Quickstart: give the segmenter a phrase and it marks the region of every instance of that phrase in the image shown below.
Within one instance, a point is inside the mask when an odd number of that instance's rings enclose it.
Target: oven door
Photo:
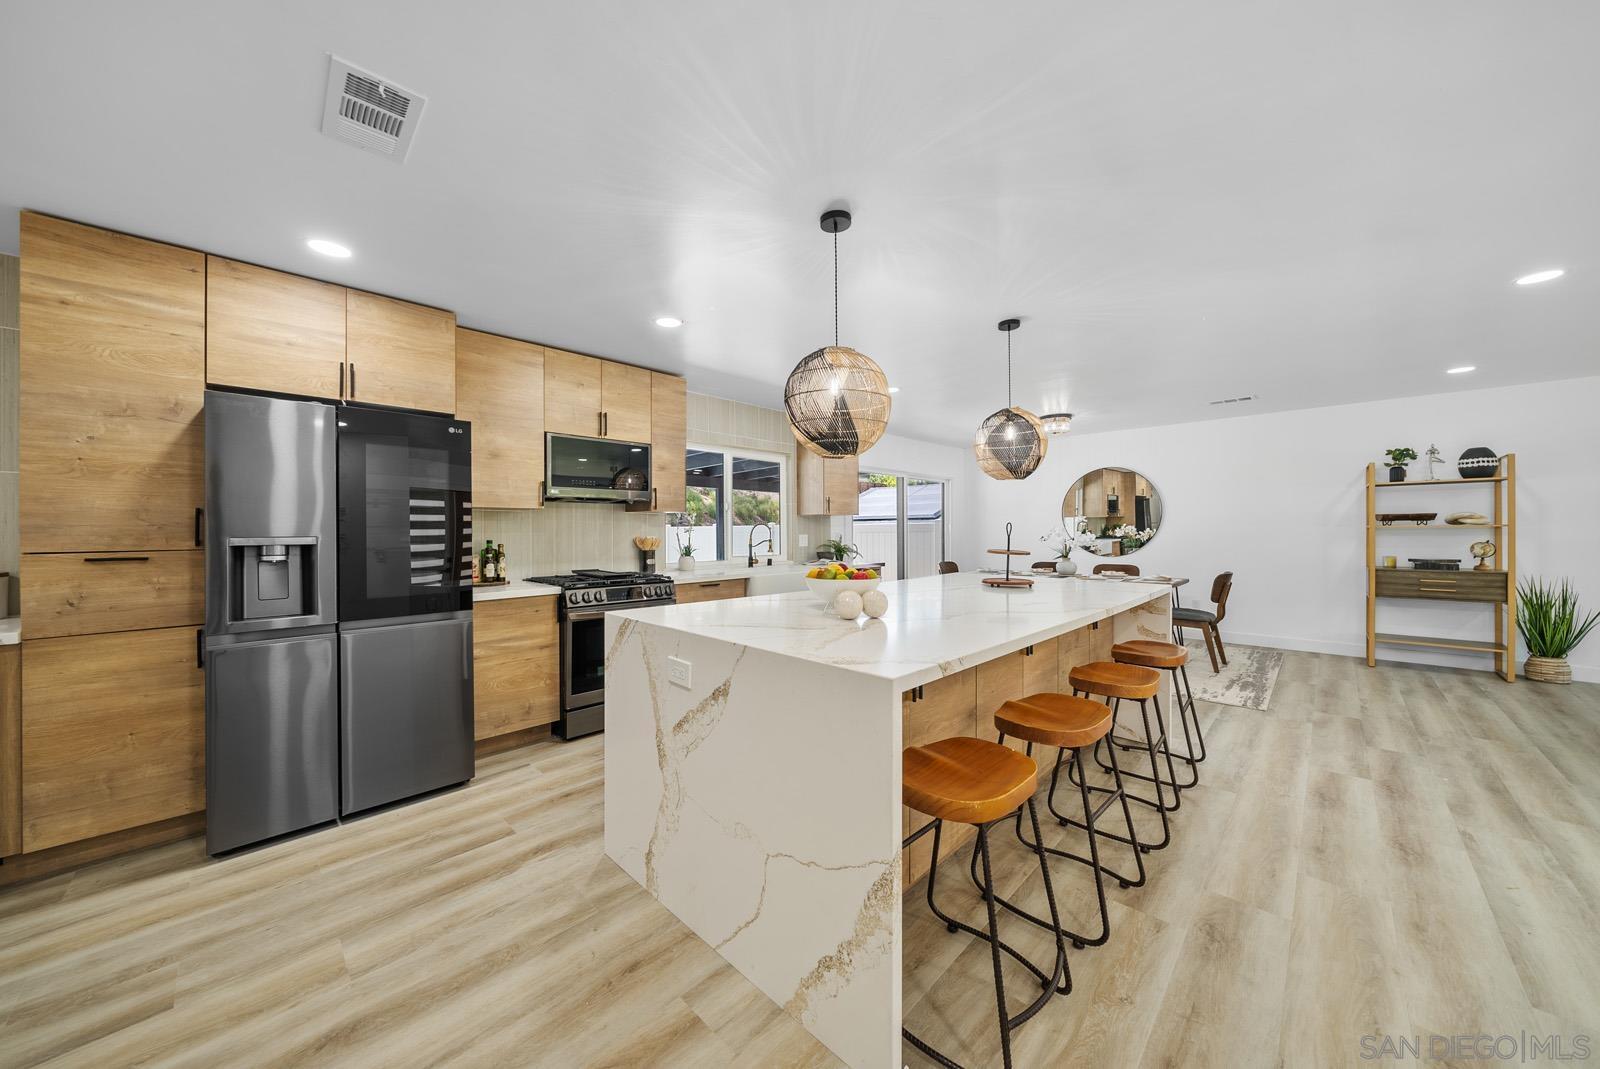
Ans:
[[[572,710],[603,704],[605,691],[604,668],[605,651],[604,620],[607,609],[599,608],[568,612],[561,628],[561,657],[562,710]],[[628,609],[674,604],[671,599],[628,604]]]
[[[338,412],[338,544],[340,621],[345,622],[470,610],[472,545],[470,424],[449,418],[400,412],[343,407]]]

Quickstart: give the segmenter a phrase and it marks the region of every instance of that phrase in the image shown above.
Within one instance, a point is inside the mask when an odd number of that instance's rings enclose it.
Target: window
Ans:
[[[781,456],[743,450],[690,447],[686,453],[686,512],[669,515],[666,549],[674,561],[687,544],[696,560],[741,560],[750,549],[753,532],[757,557],[782,555],[783,499],[786,481],[786,466]]]
[[[937,563],[944,558],[946,485],[945,481],[881,472],[862,472],[857,511],[852,518],[850,540],[856,544],[863,563],[882,565],[885,579],[913,578],[936,574]]]

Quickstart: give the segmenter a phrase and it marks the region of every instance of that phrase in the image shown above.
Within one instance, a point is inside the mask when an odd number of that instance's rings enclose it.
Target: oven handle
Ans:
[[[566,615],[566,619],[570,621],[581,621],[601,618],[612,609],[596,607],[577,610],[569,610]],[[626,605],[615,606],[615,609],[632,609],[654,607],[676,604],[676,599],[655,599]]]

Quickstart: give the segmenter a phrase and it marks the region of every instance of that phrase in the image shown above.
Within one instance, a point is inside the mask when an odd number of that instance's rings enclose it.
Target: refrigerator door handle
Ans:
[[[198,628],[196,631],[196,646],[197,668],[204,668],[204,654],[205,650],[204,639],[204,628]]]
[[[462,655],[462,665],[461,674],[463,682],[471,679],[472,672],[472,628],[469,620],[461,627]]]

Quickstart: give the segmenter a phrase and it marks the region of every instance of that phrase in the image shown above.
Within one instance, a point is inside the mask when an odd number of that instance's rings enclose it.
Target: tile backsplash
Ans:
[[[632,541],[636,535],[664,536],[665,515],[660,513],[629,513],[620,505],[593,503],[557,503],[538,510],[474,510],[475,548],[481,548],[487,537],[505,545],[509,573],[513,578],[558,573],[577,567],[637,569],[639,557]],[[808,549],[798,549],[798,534],[806,534],[810,548],[830,536],[829,518],[794,515],[793,465],[796,446],[784,411],[692,393],[687,396],[687,440],[695,445],[752,448],[789,457],[791,491],[784,511],[791,558],[808,556]],[[664,550],[658,550],[658,567],[670,566]]]

